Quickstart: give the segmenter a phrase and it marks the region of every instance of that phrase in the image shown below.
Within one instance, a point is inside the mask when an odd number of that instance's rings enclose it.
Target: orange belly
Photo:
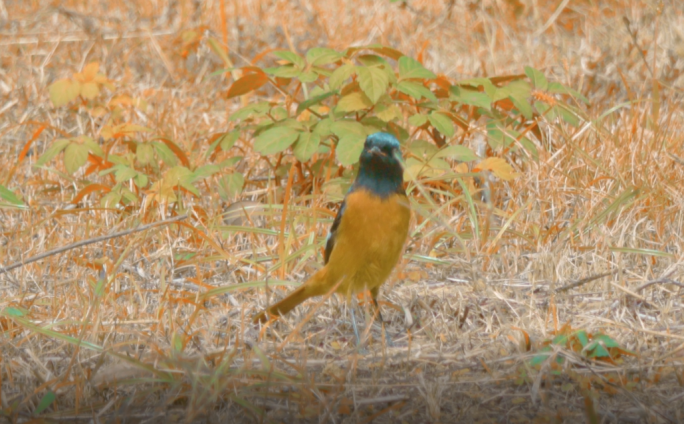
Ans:
[[[384,199],[377,197],[360,188],[346,197],[346,204],[343,217],[337,230],[334,247],[327,265],[325,275],[325,286],[332,287],[340,282],[336,292],[348,296],[359,291],[376,289],[383,284],[400,258],[403,250],[403,246],[408,234],[410,211],[408,200],[405,195],[394,194]]]

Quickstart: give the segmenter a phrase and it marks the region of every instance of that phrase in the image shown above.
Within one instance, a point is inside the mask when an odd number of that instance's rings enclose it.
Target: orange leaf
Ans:
[[[228,99],[242,95],[257,89],[261,87],[268,82],[268,77],[263,73],[250,73],[245,75],[233,83],[229,89],[227,95]]]
[[[515,326],[512,326],[511,328],[519,331],[523,334],[525,342],[526,351],[530,351],[531,347],[531,341],[528,333],[522,329]]]
[[[22,162],[25,157],[27,154],[32,144],[40,135],[47,126],[46,124],[42,124],[33,134],[31,138],[25,145],[20,154],[18,158],[18,163]]]
[[[503,180],[509,181],[513,179],[518,176],[514,171],[511,165],[508,164],[504,159],[496,157],[490,157],[485,159],[477,165],[474,169],[475,172],[486,170],[491,171],[494,175]]]
[[[110,188],[101,184],[90,184],[83,189],[72,199],[71,203],[76,204],[80,202],[85,196],[96,191],[102,191],[108,194],[111,190]]]
[[[161,138],[161,141],[165,143],[169,149],[171,149],[181,162],[184,166],[189,167],[190,165],[189,161],[185,153],[174,143],[172,141],[165,138]]]
[[[271,52],[275,50],[274,48],[267,48],[267,49],[259,53],[252,59],[251,63],[255,63]]]
[[[83,70],[82,74],[84,78],[84,81],[92,81],[95,77],[99,69],[99,63],[97,62],[92,62],[85,66]]]
[[[430,42],[430,39],[426,39],[421,47],[421,48],[417,56],[417,61],[421,63],[422,64],[424,64],[424,55],[427,48]]]

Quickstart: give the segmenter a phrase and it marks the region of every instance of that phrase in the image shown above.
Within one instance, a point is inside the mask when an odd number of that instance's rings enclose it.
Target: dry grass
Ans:
[[[462,202],[445,195],[434,199],[452,202],[442,209],[424,202],[414,186],[415,231],[397,277],[383,288],[383,310],[396,346],[389,349],[366,307],[365,351],[357,352],[345,306],[337,299],[309,303],[266,329],[251,325],[251,316],[285,291],[274,287],[267,291],[236,284],[271,279],[302,281],[321,260],[312,243],[322,239],[333,216],[334,194],[292,195],[282,228],[284,186],[245,144],[244,168],[254,169],[241,199],[272,205],[232,228],[222,222],[223,203],[210,181],[202,186],[202,198],[184,197],[183,209],[191,216],[181,225],[170,225],[68,251],[0,275],[0,416],[15,422],[28,422],[47,393],[56,393],[55,401],[39,416],[47,422],[246,422],[684,422],[684,313],[682,279],[684,272],[684,165],[682,92],[684,88],[684,10],[676,0],[656,4],[645,1],[571,2],[509,1],[410,1],[406,7],[387,1],[246,1],[60,2],[35,1],[0,3],[0,183],[18,192],[32,208],[26,211],[0,210],[0,262],[3,266],[64,245],[165,218],[166,209],[110,210],[101,208],[97,195],[72,206],[80,181],[63,174],[61,162],[40,170],[29,166],[60,133],[98,135],[102,122],[85,112],[49,104],[47,86],[96,60],[121,93],[147,100],[149,111],[125,110],[126,119],[173,138],[195,164],[202,164],[208,135],[228,128],[227,118],[240,101],[224,99],[230,76],[209,76],[224,65],[204,41],[186,57],[182,55],[181,31],[200,27],[221,41],[224,23],[230,56],[239,67],[269,48],[291,48],[301,52],[318,45],[340,49],[378,41],[414,57],[423,54],[426,67],[453,78],[520,73],[524,65],[534,66],[590,98],[589,121],[575,128],[549,121],[539,162],[516,162],[520,176],[512,182],[488,181],[492,208],[476,200],[477,217],[469,216]],[[532,367],[529,359],[566,324],[591,333],[605,333],[635,354],[613,364],[587,360],[582,353],[560,346],[555,352],[566,359],[563,367],[553,367],[552,359]],[[27,160],[16,166],[23,145],[46,123]],[[559,290],[575,281],[605,273],[609,275]],[[8,314],[9,308],[26,311],[22,316]]]

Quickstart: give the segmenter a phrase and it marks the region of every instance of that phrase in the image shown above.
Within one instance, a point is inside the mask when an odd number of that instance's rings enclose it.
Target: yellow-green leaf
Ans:
[[[329,79],[329,85],[332,90],[336,90],[340,88],[344,82],[352,76],[355,72],[355,66],[348,64],[344,64],[333,71]]]
[[[227,192],[228,196],[233,197],[240,194],[244,185],[244,177],[242,173],[236,172],[235,172],[222,176],[221,183],[226,192]]]
[[[64,152],[64,164],[66,169],[68,173],[72,174],[78,170],[82,166],[86,164],[88,153],[88,146],[71,142],[66,148]]]
[[[445,115],[437,112],[433,112],[428,115],[428,119],[433,126],[442,134],[447,137],[453,136],[455,132],[451,119]]]
[[[81,96],[87,99],[91,100],[95,98],[99,95],[99,88],[97,83],[91,82],[86,82],[81,85],[80,92]]]
[[[71,142],[69,139],[58,139],[52,143],[50,147],[43,153],[36,162],[34,166],[39,167],[44,165],[65,149]]]
[[[432,72],[426,69],[421,63],[414,59],[407,56],[403,56],[398,59],[399,71],[399,75],[400,79],[420,78],[423,79],[433,79],[437,76]]]
[[[253,148],[259,153],[263,155],[268,155],[278,153],[285,150],[295,142],[301,133],[293,128],[279,126],[264,131],[257,136]]]
[[[16,196],[17,195],[2,185],[0,185],[0,199],[4,200],[0,202],[0,208],[25,209],[28,207]]]
[[[401,81],[396,85],[396,89],[403,93],[408,95],[418,100],[425,98],[432,101],[437,101],[437,98],[434,93],[424,86],[419,83],[408,81]]]
[[[438,157],[445,157],[456,160],[466,162],[478,159],[478,156],[471,150],[467,147],[462,145],[449,145],[437,152],[435,156]]]
[[[318,133],[302,132],[299,137],[294,147],[293,151],[296,157],[299,161],[304,162],[308,161],[318,149],[320,142],[320,137]]]
[[[313,66],[319,66],[328,64],[334,62],[338,61],[342,56],[341,54],[334,50],[327,48],[314,47],[308,51],[306,55],[306,59],[309,64]]]
[[[362,92],[353,92],[341,98],[338,103],[336,109],[339,112],[352,112],[369,108],[373,106],[373,104],[367,96]]]
[[[154,158],[154,149],[152,145],[148,143],[141,143],[137,145],[136,154],[136,158],[139,163],[143,165],[149,164]]]
[[[57,81],[50,85],[49,90],[50,99],[55,107],[58,107],[68,103],[75,99],[79,94],[81,90],[81,86],[79,82],[67,79],[63,79]]]
[[[365,93],[374,105],[380,97],[386,92],[389,83],[389,79],[385,71],[384,71],[378,67],[372,67],[360,66],[356,68],[360,89]]]

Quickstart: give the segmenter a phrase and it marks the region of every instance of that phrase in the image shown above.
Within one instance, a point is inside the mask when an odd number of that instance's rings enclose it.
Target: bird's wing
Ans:
[[[334,220],[331,228],[327,236],[325,249],[324,256],[324,264],[327,264],[330,258],[332,252],[335,245],[335,239],[338,227],[339,227],[344,211],[345,211],[346,201],[343,201],[337,214]]]

